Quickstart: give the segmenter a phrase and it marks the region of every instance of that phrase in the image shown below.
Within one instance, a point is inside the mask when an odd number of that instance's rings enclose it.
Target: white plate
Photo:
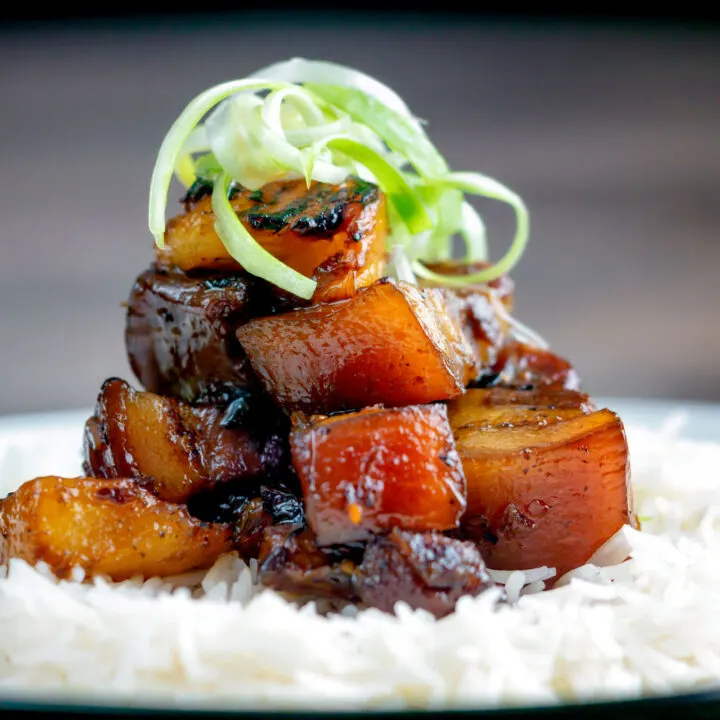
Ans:
[[[81,455],[84,423],[92,413],[91,409],[0,416],[0,497],[28,479],[44,475],[76,476],[81,473]],[[620,415],[626,426],[657,429],[667,422],[678,422],[680,435],[695,440],[720,442],[720,404],[710,403],[618,398],[597,398],[597,406],[611,408]]]

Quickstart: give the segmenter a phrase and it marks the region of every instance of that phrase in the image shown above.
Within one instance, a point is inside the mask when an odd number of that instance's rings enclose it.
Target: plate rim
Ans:
[[[556,717],[606,718],[608,712],[626,712],[636,720],[657,718],[657,713],[670,710],[707,709],[720,710],[720,687],[669,694],[627,698],[549,703],[540,705],[512,705],[497,707],[406,708],[341,710],[304,705],[301,709],[277,708],[243,708],[236,705],[202,704],[183,705],[177,702],[133,703],[113,701],[104,702],[80,697],[76,699],[61,694],[45,699],[0,694],[0,710],[3,718],[13,717],[7,713],[24,716],[33,713],[49,713],[57,716],[84,718],[90,715],[97,717],[113,717],[152,718],[175,717],[194,718],[205,717],[222,719],[232,717],[265,720],[271,717],[286,720],[293,718],[300,720],[339,718],[349,720],[392,718],[397,720],[412,717],[428,720],[436,718],[465,718],[474,717],[512,720],[530,716],[543,718]]]

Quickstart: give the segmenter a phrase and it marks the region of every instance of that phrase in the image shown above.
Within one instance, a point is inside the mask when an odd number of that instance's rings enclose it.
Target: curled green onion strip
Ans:
[[[377,152],[371,148],[353,139],[347,138],[336,138],[326,142],[329,148],[343,153],[364,166],[373,173],[379,184],[412,234],[420,233],[432,229],[432,223],[418,195],[409,184],[401,172],[396,169]]]
[[[413,274],[436,283],[457,287],[488,282],[511,270],[522,256],[529,236],[529,216],[521,197],[501,184],[479,173],[451,171],[419,122],[390,88],[362,73],[335,64],[297,59],[271,66],[246,79],[227,82],[207,90],[193,99],[172,125],[161,146],[151,178],[148,223],[157,245],[163,247],[167,196],[173,174],[187,187],[198,177],[215,183],[211,201],[216,217],[215,229],[229,253],[248,271],[302,298],[311,298],[316,282],[291,269],[258,244],[242,225],[226,196],[232,181],[252,190],[274,180],[295,178],[337,184],[353,174],[376,184],[388,198],[389,242],[392,268],[400,268],[404,280]],[[475,208],[464,198],[467,193],[508,203],[516,211],[516,231],[510,247],[500,260],[479,272],[453,276],[431,271],[426,265],[452,258],[453,238],[458,234],[465,242],[464,263],[488,260],[485,227]]]
[[[450,276],[431,271],[418,261],[414,261],[413,268],[416,274],[428,280],[450,286],[461,287],[468,284],[487,283],[510,271],[517,263],[523,254],[529,238],[529,215],[525,204],[518,195],[495,180],[477,173],[459,172],[448,174],[435,181],[438,186],[452,188],[485,197],[502,201],[508,204],[516,211],[516,232],[512,243],[506,254],[496,263],[481,271],[460,276]]]
[[[215,217],[215,229],[224,242],[231,256],[237,260],[247,272],[262,278],[304,299],[311,299],[316,287],[316,282],[292,269],[277,259],[263,247],[257,243],[238,218],[228,198],[231,179],[226,173],[222,173],[215,180],[211,201]]]
[[[175,121],[168,132],[160,148],[151,178],[149,202],[149,228],[160,248],[164,246],[165,216],[168,192],[178,157],[183,153],[184,147],[191,135],[208,111],[224,99],[243,90],[258,90],[267,89],[269,83],[255,80],[237,80],[214,86],[195,97]]]

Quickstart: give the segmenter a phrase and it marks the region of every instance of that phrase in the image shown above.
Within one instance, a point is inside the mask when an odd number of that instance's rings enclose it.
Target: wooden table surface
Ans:
[[[517,271],[517,317],[541,331],[557,351],[573,359],[589,391],[594,394],[720,400],[720,197],[720,36],[714,32],[671,28],[492,23],[462,19],[258,16],[180,21],[158,18],[112,24],[63,24],[0,29],[0,413],[91,406],[103,379],[115,375],[131,378],[124,352],[122,307],[134,278],[151,260],[151,240],[146,226],[148,181],[158,146],[171,122],[193,95],[216,82],[242,76],[273,61],[297,55],[353,64],[391,84],[429,124],[431,136],[454,168],[478,170],[500,179],[521,194],[531,209],[533,239]],[[495,258],[503,251],[512,230],[512,215],[506,208],[482,201]]]

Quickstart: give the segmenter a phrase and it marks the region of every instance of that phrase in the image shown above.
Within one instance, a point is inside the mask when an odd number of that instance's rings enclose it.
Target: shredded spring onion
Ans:
[[[295,58],[263,69],[242,80],[230,81],[206,90],[192,100],[171,127],[160,148],[150,184],[149,226],[158,246],[163,247],[167,196],[173,174],[187,187],[198,177],[213,183],[212,205],[216,218],[216,230],[226,249],[247,271],[305,299],[311,297],[317,284],[277,260],[254,240],[236,216],[227,194],[232,181],[252,191],[276,180],[295,178],[337,184],[352,174],[377,184],[388,198],[390,264],[398,277],[411,282],[417,277],[448,286],[485,283],[511,270],[521,257],[529,236],[529,217],[521,197],[503,185],[479,173],[451,171],[417,119],[397,93],[378,80],[356,70],[332,63]],[[509,203],[516,213],[516,232],[510,247],[501,259],[478,272],[452,276],[431,270],[427,265],[452,258],[453,238],[459,234],[465,245],[464,262],[488,261],[485,225],[475,208],[464,198],[469,194]]]
[[[224,241],[233,257],[242,257],[243,267],[250,273],[262,277],[302,298],[311,298],[315,288],[315,282],[292,269],[277,259],[256,242],[237,217],[228,198],[231,179],[225,172],[216,179],[212,195],[212,203],[216,218],[215,230]]]

